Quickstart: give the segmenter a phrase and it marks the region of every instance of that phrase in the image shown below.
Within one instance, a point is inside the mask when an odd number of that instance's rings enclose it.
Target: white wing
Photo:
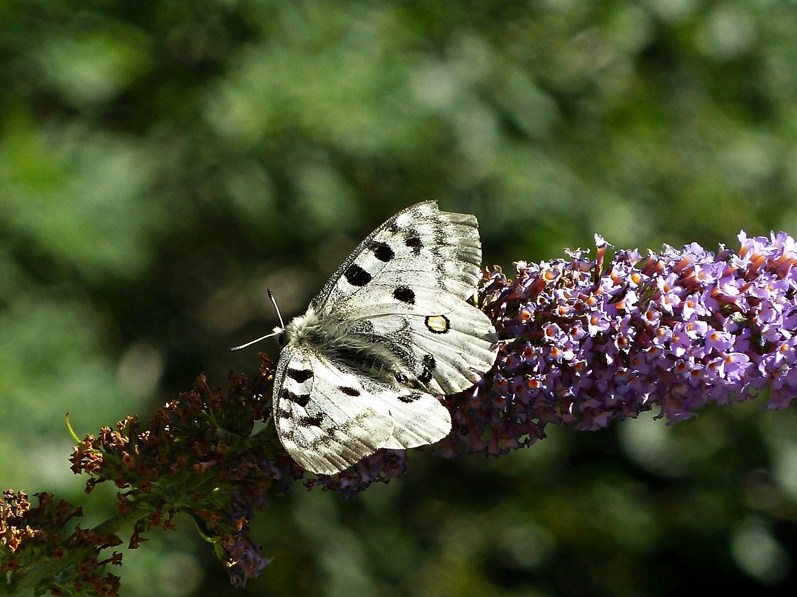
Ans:
[[[311,304],[329,335],[367,355],[374,361],[374,368],[386,370],[405,378],[407,382],[433,393],[452,394],[471,387],[494,363],[498,348],[494,327],[483,312],[465,301],[475,293],[481,261],[481,245],[475,215],[440,212],[434,201],[417,204],[401,212],[383,224],[363,241],[332,277]]]
[[[361,375],[344,365],[334,364],[323,355],[304,347],[288,346],[281,355],[275,379],[274,413],[278,435],[287,453],[305,469],[318,474],[332,474],[345,469],[381,448],[410,448],[435,442],[446,436],[452,427],[448,410],[434,396],[379,379]]]
[[[356,307],[368,304],[366,300],[373,279],[383,283],[388,278],[412,287],[441,290],[463,299],[470,297],[475,291],[481,265],[481,245],[476,217],[472,215],[440,211],[435,201],[427,201],[412,206],[393,216],[363,240],[332,276],[312,302],[310,306],[320,313],[330,306],[337,308],[352,303]]]
[[[382,294],[374,287],[368,306],[362,309],[360,320],[352,324],[348,331],[350,341],[354,338],[365,344],[377,342],[390,349],[400,363],[393,364],[411,383],[433,394],[453,394],[471,387],[493,364],[497,352],[492,324],[484,313],[462,300],[448,293],[421,288],[414,290],[414,301],[411,305],[393,300],[389,285]]]

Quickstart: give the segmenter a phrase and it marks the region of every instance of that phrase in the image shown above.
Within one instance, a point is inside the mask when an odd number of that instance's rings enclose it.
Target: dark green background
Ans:
[[[596,232],[620,248],[660,249],[663,243],[737,246],[736,234],[797,230],[797,4],[785,1],[646,0],[638,2],[569,0],[441,2],[74,1],[0,0],[0,481],[4,487],[54,491],[85,504],[90,524],[112,512],[112,487],[83,497],[83,480],[68,473],[69,440],[62,417],[67,410],[80,435],[133,413],[146,417],[203,371],[222,384],[229,370],[255,372],[258,348],[231,355],[226,348],[265,332],[276,323],[264,289],[273,288],[287,317],[295,315],[360,239],[395,211],[422,199],[437,198],[445,209],[475,213],[481,223],[486,264],[561,258],[564,248],[589,247]],[[412,454],[410,474],[352,500],[296,487],[259,516],[254,534],[275,561],[245,592],[232,592],[223,571],[183,519],[176,533],[155,533],[122,566],[123,595],[273,595],[410,595],[433,596],[666,595],[732,591],[771,596],[794,590],[797,558],[797,418],[793,410],[762,414],[760,404],[712,408],[695,420],[671,428],[647,416],[595,434],[553,428],[547,441],[500,459],[473,457],[445,462],[429,451]]]

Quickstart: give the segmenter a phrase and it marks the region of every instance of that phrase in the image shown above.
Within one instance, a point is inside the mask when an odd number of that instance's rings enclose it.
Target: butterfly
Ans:
[[[481,245],[476,216],[440,211],[434,200],[413,205],[387,220],[359,244],[310,303],[306,313],[275,329],[283,346],[276,369],[273,394],[273,416],[278,437],[288,454],[303,468],[315,474],[332,474],[342,471],[382,448],[405,449],[436,443],[450,433],[452,426],[450,413],[437,397],[460,392],[474,385],[495,362],[498,346],[494,326],[486,315],[467,301],[475,292],[481,265]]]

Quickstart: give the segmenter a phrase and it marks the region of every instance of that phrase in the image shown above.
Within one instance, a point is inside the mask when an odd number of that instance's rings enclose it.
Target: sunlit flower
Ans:
[[[611,261],[605,262],[606,243],[598,237],[596,255],[590,259],[586,251],[571,251],[569,260],[538,264],[519,263],[514,281],[497,268],[484,277],[479,300],[495,323],[503,342],[496,365],[475,390],[449,398],[457,431],[446,440],[445,454],[454,454],[459,444],[469,451],[498,453],[533,443],[544,435],[544,427],[552,422],[580,429],[601,429],[614,420],[635,416],[654,407],[672,421],[693,417],[705,403],[747,400],[768,387],[770,408],[784,408],[797,394],[795,335],[797,328],[797,257],[794,240],[786,234],[749,238],[742,232],[738,254],[722,247],[714,254],[693,243],[679,250],[667,246],[660,254],[649,253],[645,258],[633,251],[617,251]]]

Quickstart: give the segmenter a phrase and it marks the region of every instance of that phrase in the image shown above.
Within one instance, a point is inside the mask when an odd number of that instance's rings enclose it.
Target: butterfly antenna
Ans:
[[[267,293],[274,307],[277,314],[280,325],[280,329],[284,329],[284,322],[282,316],[275,298],[271,290],[267,288]]]
[[[233,352],[238,351],[270,337],[276,336],[282,332],[280,331],[276,331],[265,335],[241,345],[230,348],[230,351]]]
[[[248,342],[241,345],[230,348],[231,353],[232,352],[238,351],[268,338],[281,334],[284,328],[284,323],[272,291],[268,288],[267,292],[270,299],[275,308],[280,323],[280,327],[275,329],[275,331]]]

